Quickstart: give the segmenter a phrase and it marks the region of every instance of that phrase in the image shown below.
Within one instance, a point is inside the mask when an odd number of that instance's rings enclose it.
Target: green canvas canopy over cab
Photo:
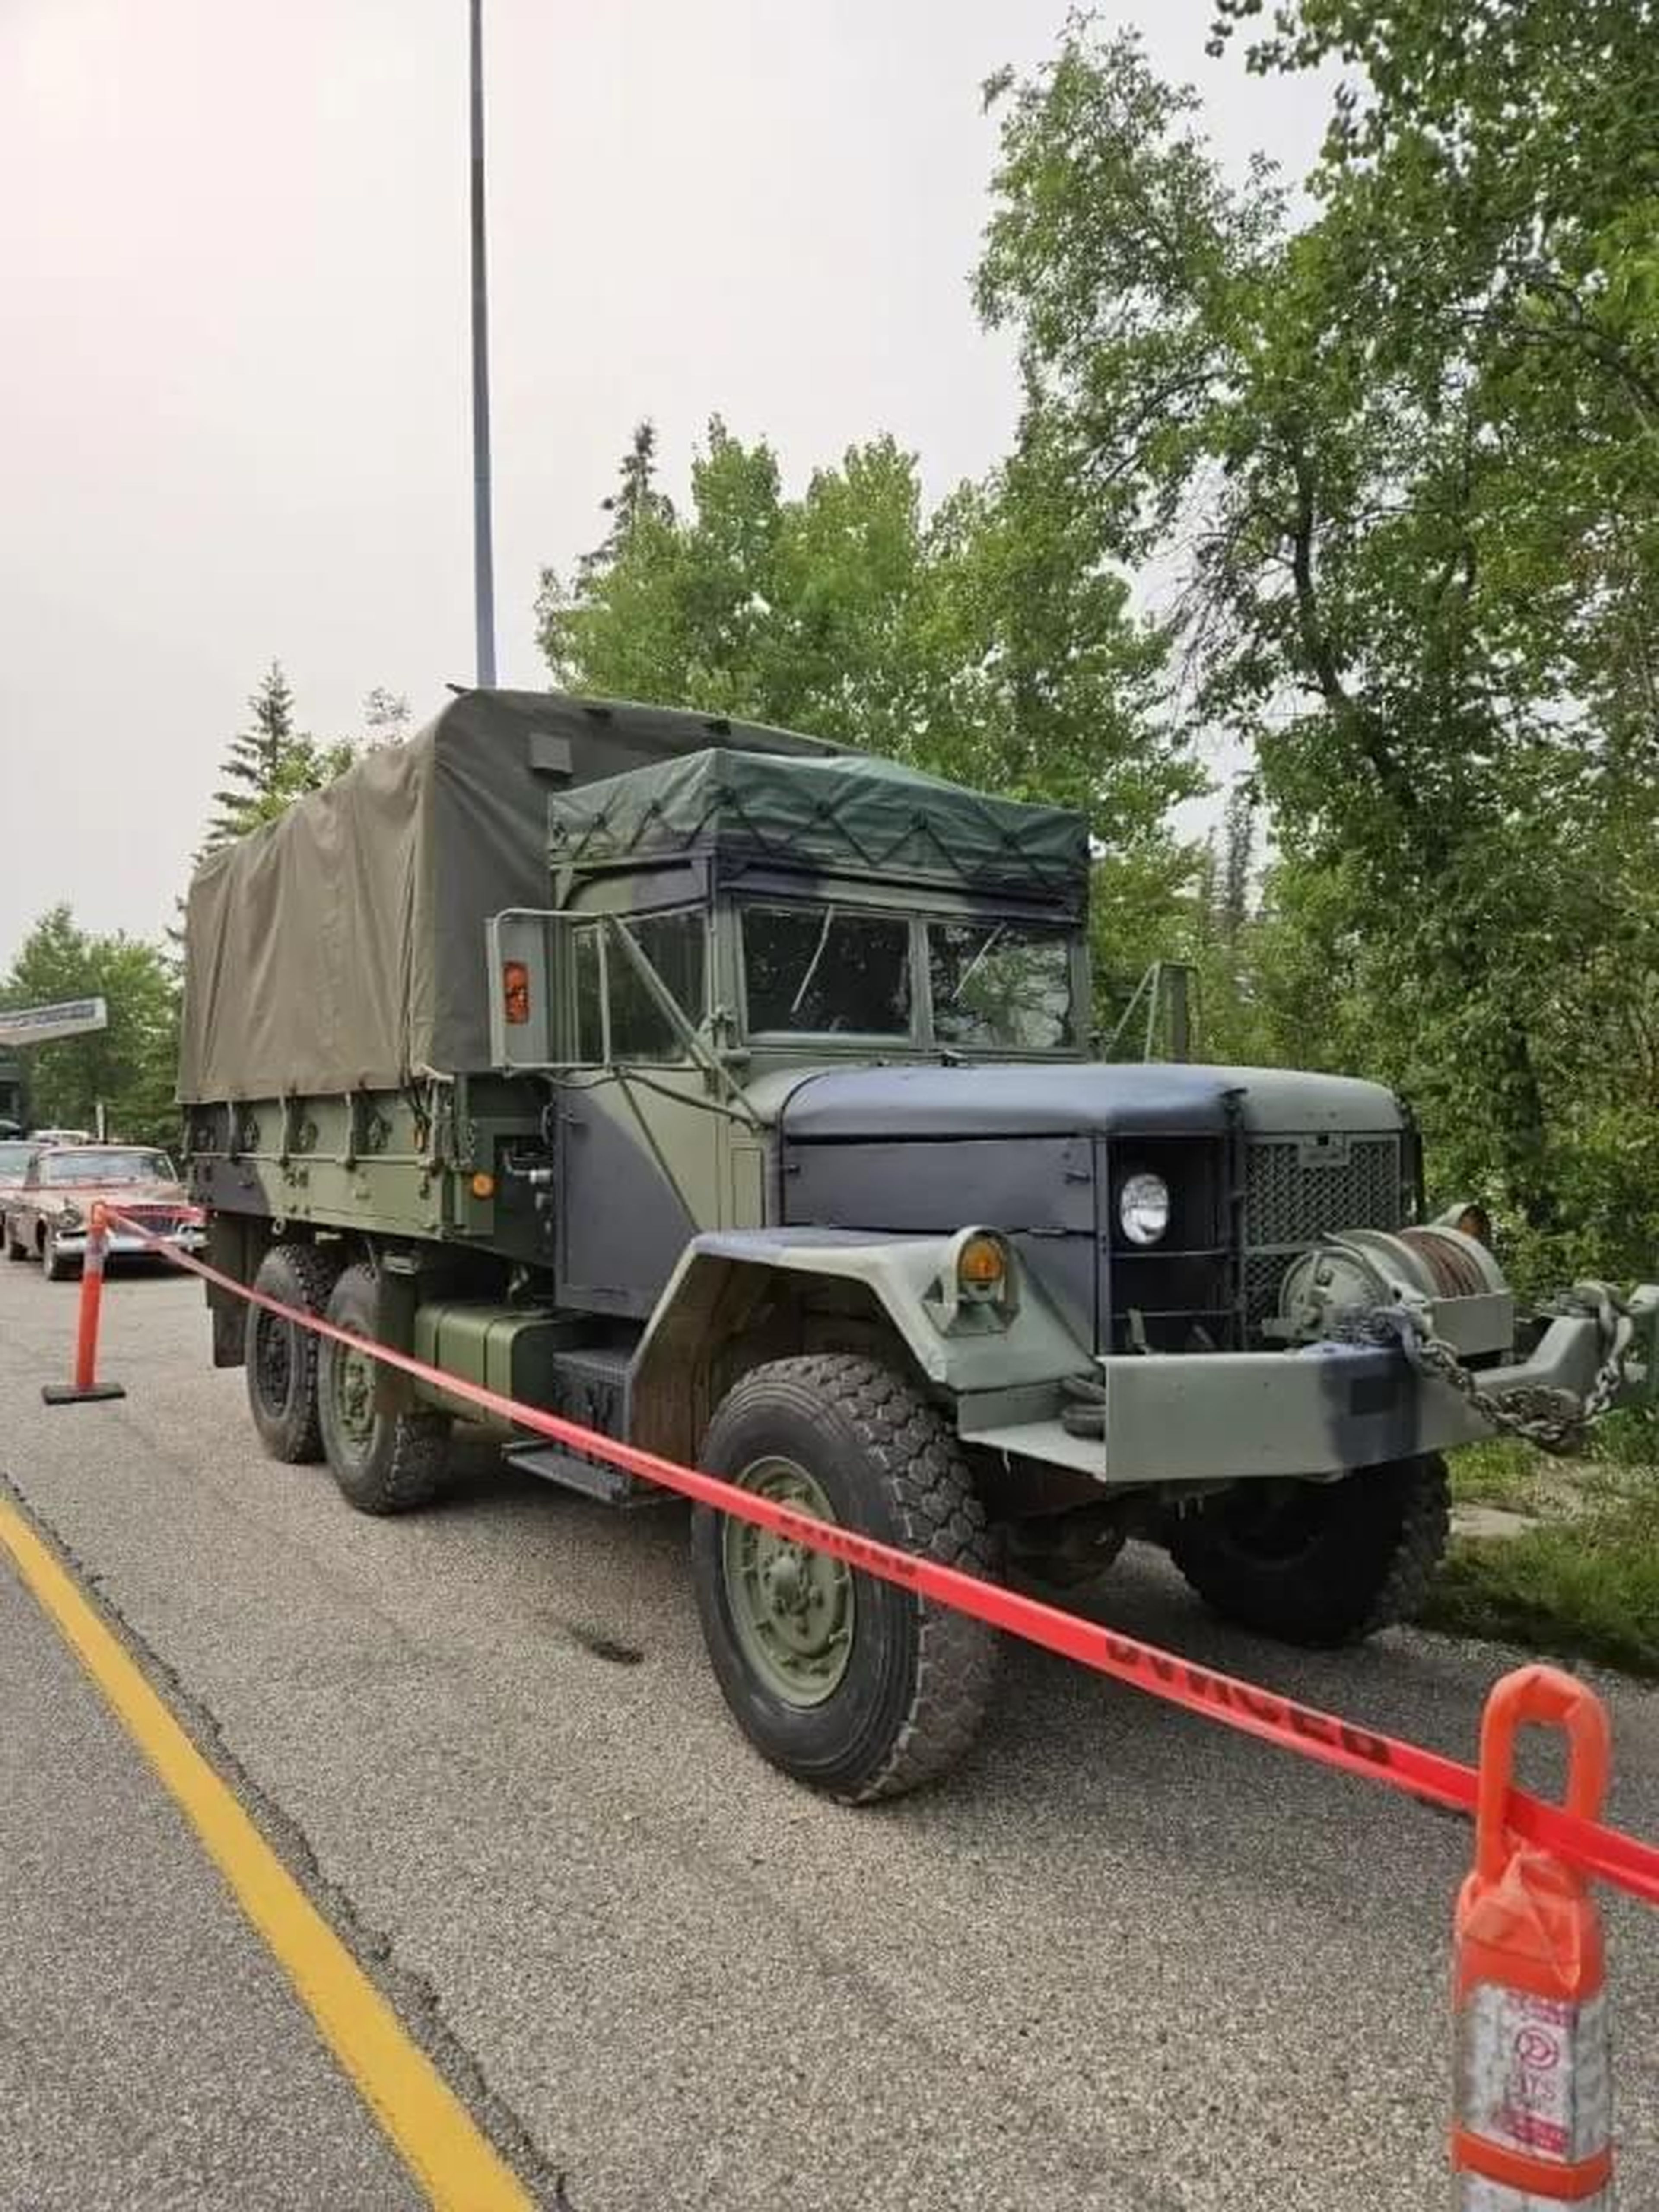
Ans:
[[[983,794],[890,761],[855,755],[787,757],[715,748],[635,769],[553,797],[550,807],[550,853],[556,875],[567,880],[573,872],[710,854],[726,879],[756,866],[872,874],[890,883],[909,882],[1052,900],[1067,915],[1080,912],[1086,898],[1089,861],[1087,830],[1082,817],[1065,810]]]

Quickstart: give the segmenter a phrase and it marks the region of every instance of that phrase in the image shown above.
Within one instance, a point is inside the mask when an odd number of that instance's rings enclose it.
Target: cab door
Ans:
[[[614,915],[572,921],[571,935],[575,1062],[558,1081],[556,1122],[558,1294],[561,1304],[636,1318],[648,1316],[691,1236],[722,1220],[721,1177],[726,1124],[708,1070],[686,1032],[707,1033],[709,915],[702,906],[642,915]],[[665,1007],[653,977],[679,1012],[678,1023]]]

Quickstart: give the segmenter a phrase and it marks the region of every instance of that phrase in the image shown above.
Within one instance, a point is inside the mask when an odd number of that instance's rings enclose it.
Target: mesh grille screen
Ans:
[[[1351,1139],[1346,1157],[1328,1165],[1306,1157],[1297,1139],[1252,1140],[1247,1155],[1246,1285],[1248,1319],[1253,1332],[1276,1308],[1279,1284],[1289,1259],[1330,1232],[1358,1227],[1395,1229],[1402,1225],[1401,1149],[1397,1136]]]

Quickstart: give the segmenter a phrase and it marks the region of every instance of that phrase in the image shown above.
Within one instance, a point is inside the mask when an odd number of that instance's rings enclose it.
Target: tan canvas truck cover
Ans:
[[[501,909],[550,903],[548,805],[554,792],[712,747],[811,757],[837,750],[818,740],[716,718],[549,693],[494,690],[462,693],[407,744],[369,754],[330,787],[301,800],[277,822],[209,857],[194,878],[187,902],[179,1097],[184,1103],[398,1087],[427,1070],[451,1075],[490,1066],[485,922]]]

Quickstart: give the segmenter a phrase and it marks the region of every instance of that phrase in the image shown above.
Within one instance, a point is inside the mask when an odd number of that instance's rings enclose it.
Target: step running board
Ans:
[[[507,1449],[503,1455],[508,1465],[598,1502],[626,1510],[672,1502],[674,1493],[598,1461],[552,1444],[526,1444]]]

